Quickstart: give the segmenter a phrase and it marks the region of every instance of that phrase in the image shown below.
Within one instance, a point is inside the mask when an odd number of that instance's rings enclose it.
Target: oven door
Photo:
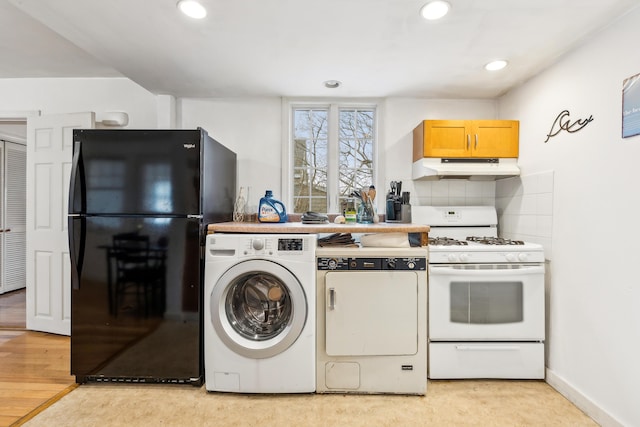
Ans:
[[[429,341],[544,341],[545,312],[544,303],[544,265],[514,264],[479,264],[435,265],[431,264],[429,268]]]

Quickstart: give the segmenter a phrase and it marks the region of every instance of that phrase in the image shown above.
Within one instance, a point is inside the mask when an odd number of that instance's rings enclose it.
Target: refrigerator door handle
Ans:
[[[74,216],[69,216],[68,219],[69,245],[69,249],[71,265],[71,277],[72,289],[76,290],[80,289],[80,277],[82,269],[84,255],[86,235],[86,218]],[[79,247],[76,249],[76,235],[75,222],[80,220],[80,236]]]
[[[76,213],[74,206],[75,206],[75,202],[76,194],[75,190],[76,188],[76,181],[78,177],[81,154],[81,141],[75,141],[74,148],[72,163],[71,175],[70,179],[68,213]]]

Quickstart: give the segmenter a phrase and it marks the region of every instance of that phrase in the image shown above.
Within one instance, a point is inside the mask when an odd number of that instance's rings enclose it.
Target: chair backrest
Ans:
[[[149,240],[149,236],[132,233],[124,233],[122,234],[118,234],[113,236],[113,248],[119,249],[135,251],[135,250],[146,251],[149,249],[150,244]]]
[[[119,273],[125,270],[140,270],[149,268],[150,256],[150,247],[149,236],[132,233],[124,233],[113,236],[113,254],[115,258],[117,268]]]

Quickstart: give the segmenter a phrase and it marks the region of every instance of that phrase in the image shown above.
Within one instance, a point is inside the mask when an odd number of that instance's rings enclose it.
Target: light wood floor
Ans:
[[[14,291],[14,292],[0,296],[0,426],[20,426],[27,415],[47,406],[47,402],[53,402],[59,393],[64,393],[74,388],[74,377],[70,375],[70,337],[30,331],[25,331],[25,306],[24,291]]]
[[[25,288],[0,295],[0,329],[17,329],[24,330],[26,327],[26,293]]]

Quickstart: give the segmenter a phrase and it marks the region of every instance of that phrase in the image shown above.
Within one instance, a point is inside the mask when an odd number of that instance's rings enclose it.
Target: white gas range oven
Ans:
[[[428,273],[428,344],[429,364],[428,375],[430,379],[485,378],[544,379],[545,305],[544,286],[544,253],[542,245],[497,238],[497,214],[494,207],[482,206],[446,207],[412,206],[413,223],[430,225]]]

